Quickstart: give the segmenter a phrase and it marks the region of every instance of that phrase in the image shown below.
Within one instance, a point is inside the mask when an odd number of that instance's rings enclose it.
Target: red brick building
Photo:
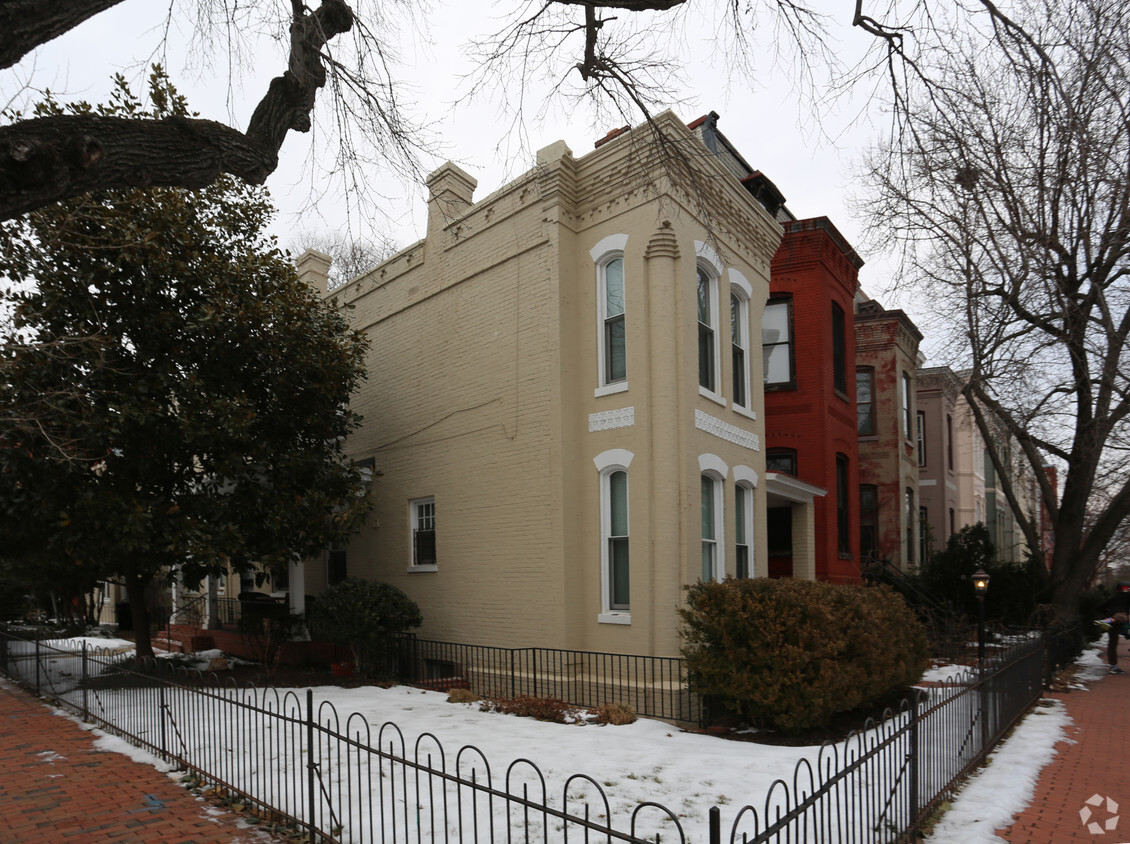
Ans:
[[[811,576],[833,582],[855,582],[859,580],[858,458],[854,374],[856,353],[852,310],[862,260],[826,217],[784,222],[785,234],[771,264],[770,296],[762,322],[764,356],[769,559],[770,577]],[[802,548],[810,524],[814,548]]]
[[[855,389],[857,404],[859,464],[859,526],[862,557],[888,560],[905,570],[916,568],[921,553],[922,517],[918,495],[919,471],[916,378],[918,350],[923,335],[902,310],[887,310],[874,300],[861,302],[855,312]]]

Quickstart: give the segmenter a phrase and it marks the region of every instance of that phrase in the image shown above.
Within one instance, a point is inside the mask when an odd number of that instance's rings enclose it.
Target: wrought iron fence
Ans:
[[[410,744],[395,723],[374,728],[361,714],[342,717],[330,703],[316,704],[312,693],[222,685],[214,676],[171,669],[162,661],[137,663],[129,653],[65,649],[49,641],[25,641],[0,633],[0,671],[80,714],[82,718],[194,773],[200,781],[240,797],[265,818],[303,830],[312,842],[538,841],[599,840],[610,842],[688,841],[678,814],[656,803],[642,803],[614,818],[611,797],[593,778],[574,774],[552,793],[542,772],[531,760],[520,759],[495,772],[479,749],[469,745],[449,756],[435,735],[426,732]],[[812,842],[819,844],[883,844],[913,840],[922,821],[1039,697],[1044,663],[1043,639],[1031,636],[1001,647],[980,671],[965,671],[924,690],[846,741],[821,747],[814,761],[800,760],[790,778],[775,782],[759,806],[743,805],[725,825],[720,807],[709,809],[709,843]],[[565,668],[538,651],[538,695],[551,694]],[[488,675],[512,677],[515,691],[534,681],[532,664],[525,676],[518,669]],[[463,651],[419,649],[416,653],[435,653],[452,656]]]
[[[812,842],[816,844],[881,844],[916,841],[918,828],[942,801],[949,798],[965,776],[977,765],[1041,696],[1045,657],[1043,637],[1031,634],[994,649],[982,668],[960,671],[940,683],[917,691],[916,696],[849,738],[845,745],[824,745],[815,764],[800,760],[790,781],[778,779],[769,790],[760,811],[750,805],[743,807],[734,821],[729,841],[750,844],[773,842]]]
[[[555,698],[574,706],[591,708],[614,702],[631,705],[640,716],[702,726],[708,718],[708,703],[687,687],[684,661],[676,657],[656,657],[544,648],[499,648],[420,639],[408,634],[398,639],[396,674],[404,681],[432,689],[470,688],[482,697],[513,698],[521,695],[543,698]]]

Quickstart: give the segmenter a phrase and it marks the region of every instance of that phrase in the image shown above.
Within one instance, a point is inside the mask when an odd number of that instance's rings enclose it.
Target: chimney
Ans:
[[[428,236],[442,229],[451,222],[461,216],[473,203],[473,193],[478,181],[449,160],[427,177],[429,192]]]
[[[328,274],[332,261],[330,256],[317,250],[307,249],[295,260],[300,280],[312,287],[324,296],[328,291]]]

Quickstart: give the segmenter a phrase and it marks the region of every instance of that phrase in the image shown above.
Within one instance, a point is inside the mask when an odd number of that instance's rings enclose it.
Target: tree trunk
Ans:
[[[146,601],[149,584],[146,579],[139,577],[130,578],[128,589],[128,596],[131,609],[137,657],[141,659],[150,659],[154,658],[150,634],[150,619],[149,609]]]

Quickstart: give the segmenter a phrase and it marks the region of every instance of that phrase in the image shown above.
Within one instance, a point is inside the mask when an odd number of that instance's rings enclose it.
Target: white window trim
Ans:
[[[730,293],[739,299],[739,317],[742,323],[739,327],[739,333],[744,351],[744,370],[742,374],[746,399],[746,405],[739,404],[736,399],[732,399],[732,408],[736,411],[756,418],[750,409],[752,405],[751,376],[751,350],[752,338],[750,316],[750,305],[753,291],[752,286],[742,273],[732,267],[728,271],[730,282]]]
[[[738,468],[749,468],[747,467],[735,467],[735,488],[740,487],[745,491],[747,505],[743,517],[746,539],[745,545],[748,550],[748,578],[757,577],[756,560],[755,523],[754,514],[756,507],[755,500],[755,480],[752,484],[747,478],[738,478]],[[737,576],[737,560],[735,556],[733,575]],[[738,525],[735,523],[735,550],[738,533]],[[755,479],[757,474],[749,470]],[[737,515],[735,506],[735,520]]]
[[[408,501],[409,516],[409,564],[406,570],[411,573],[436,572],[439,570],[438,563],[418,565],[414,564],[415,555],[414,542],[414,536],[416,529],[416,505],[421,503],[430,502],[435,506],[435,496],[422,496]]]
[[[631,610],[611,609],[610,570],[611,563],[608,552],[608,540],[611,528],[610,497],[610,475],[617,471],[629,472],[628,487],[629,521],[629,549],[630,547],[630,529],[631,487],[629,468],[634,457],[633,453],[625,449],[609,449],[596,456],[593,461],[599,473],[600,491],[600,534],[601,556],[600,574],[601,592],[601,611],[597,617],[597,623],[631,625]]]
[[[624,253],[628,240],[628,234],[613,234],[603,238],[589,251],[596,268],[596,303],[597,363],[598,367],[597,380],[598,387],[594,391],[594,397],[627,391],[630,384],[627,377],[621,381],[610,382],[606,380],[607,367],[605,343],[606,294],[605,287],[605,269],[611,261],[618,258],[625,262],[625,328],[627,324],[627,300],[626,289],[627,283],[626,264]]]
[[[726,572],[726,552],[725,513],[726,505],[725,486],[724,482],[729,474],[729,466],[716,454],[707,453],[699,456],[698,460],[700,473],[700,477],[709,477],[714,485],[714,530],[715,554],[713,564],[712,580],[721,582]]]
[[[723,378],[723,371],[720,347],[720,281],[724,270],[724,266],[715,250],[706,243],[695,240],[695,248],[697,260],[695,284],[697,289],[697,268],[704,269],[710,280],[710,326],[713,331],[713,349],[715,390],[711,390],[699,384],[699,394],[725,407],[729,404],[719,391]],[[696,294],[695,312],[696,318],[696,338],[697,336],[697,292]]]

